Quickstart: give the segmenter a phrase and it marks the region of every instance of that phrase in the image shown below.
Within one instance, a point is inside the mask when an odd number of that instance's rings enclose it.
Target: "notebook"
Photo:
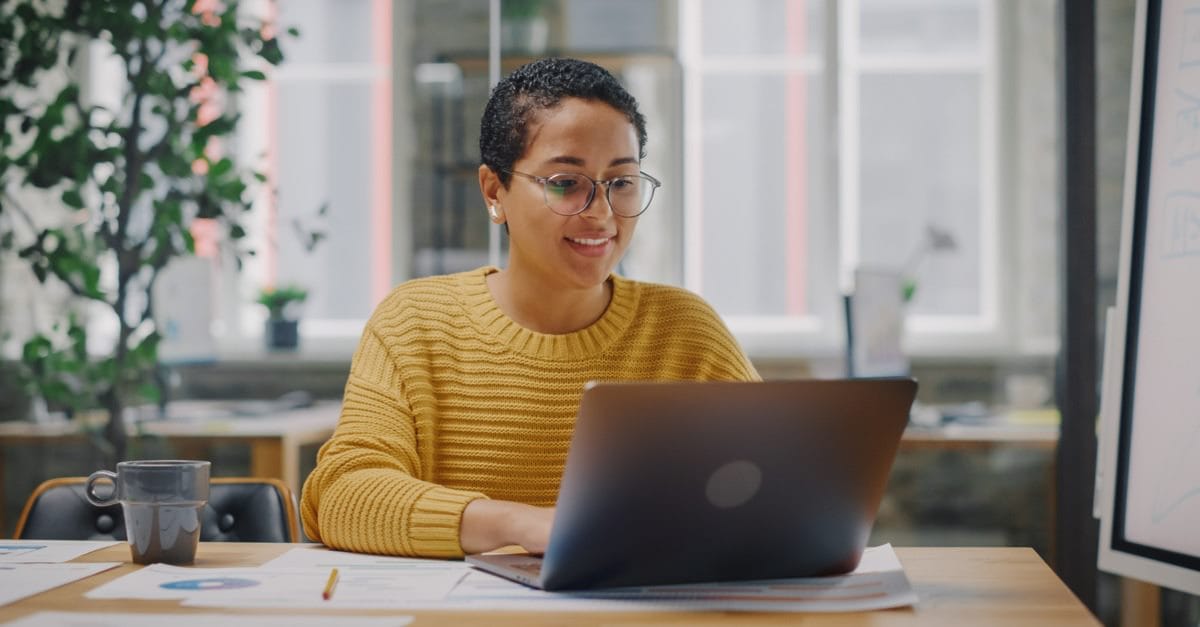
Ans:
[[[678,382],[592,383],[584,391],[562,481],[551,536],[544,556],[489,554],[467,556],[467,561],[480,569],[544,590],[579,590],[625,586],[817,576],[847,573],[856,567],[865,548],[917,388],[914,379],[897,378],[752,382]]]

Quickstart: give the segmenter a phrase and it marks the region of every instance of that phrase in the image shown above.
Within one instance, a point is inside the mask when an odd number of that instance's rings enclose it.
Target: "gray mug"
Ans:
[[[142,564],[158,563],[189,564],[194,561],[201,530],[202,511],[209,497],[210,462],[181,460],[120,461],[115,472],[103,470],[92,473],[85,483],[85,496],[95,506],[106,506],[120,502],[124,514],[127,538],[134,563]],[[112,481],[113,491],[106,499],[95,494],[96,482],[103,479]]]

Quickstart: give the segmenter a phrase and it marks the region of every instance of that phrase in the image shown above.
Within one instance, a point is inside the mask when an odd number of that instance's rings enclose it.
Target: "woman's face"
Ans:
[[[506,189],[497,190],[510,238],[509,271],[528,274],[552,288],[582,289],[602,285],[623,255],[635,230],[637,218],[616,217],[609,206],[604,185],[597,185],[593,200],[583,212],[573,216],[559,215],[547,207],[543,184],[516,174]],[[607,180],[620,175],[636,175],[639,171],[639,149],[635,127],[622,113],[602,102],[567,97],[555,108],[541,111],[530,124],[525,154],[513,164],[513,171],[544,177],[560,173],[582,174],[597,180]]]

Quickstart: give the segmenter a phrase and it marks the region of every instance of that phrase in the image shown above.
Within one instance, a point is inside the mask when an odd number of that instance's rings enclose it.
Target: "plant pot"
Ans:
[[[274,319],[268,319],[265,324],[264,334],[267,350],[295,350],[298,346],[298,320]]]

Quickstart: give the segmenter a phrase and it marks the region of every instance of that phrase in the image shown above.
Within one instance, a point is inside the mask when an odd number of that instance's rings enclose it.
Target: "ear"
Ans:
[[[503,206],[503,197],[506,191],[498,175],[488,165],[480,165],[478,172],[481,193],[490,218],[494,223],[501,224],[505,222]]]

